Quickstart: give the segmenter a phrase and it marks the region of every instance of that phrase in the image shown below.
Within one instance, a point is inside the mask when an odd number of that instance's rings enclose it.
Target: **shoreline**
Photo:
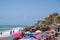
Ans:
[[[12,31],[17,32],[20,30],[23,30],[25,28],[21,27],[17,27],[9,30],[4,31],[3,30],[1,35],[0,33],[0,38],[7,37],[11,36],[10,35],[11,30]]]

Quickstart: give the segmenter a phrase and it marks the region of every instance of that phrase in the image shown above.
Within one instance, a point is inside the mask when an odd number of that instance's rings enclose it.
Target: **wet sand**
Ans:
[[[12,40],[7,37],[2,37],[4,38],[0,38],[0,40]]]

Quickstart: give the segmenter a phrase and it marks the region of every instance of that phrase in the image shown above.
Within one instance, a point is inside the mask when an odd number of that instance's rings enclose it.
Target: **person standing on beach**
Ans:
[[[10,31],[10,36],[12,33],[12,31]]]
[[[10,31],[10,35],[14,33],[14,29],[13,31]]]
[[[10,40],[13,40],[14,39],[13,35],[13,31],[11,29],[10,34]]]
[[[12,35],[14,33],[14,29],[13,31]]]
[[[1,36],[2,34],[2,32],[0,32]]]

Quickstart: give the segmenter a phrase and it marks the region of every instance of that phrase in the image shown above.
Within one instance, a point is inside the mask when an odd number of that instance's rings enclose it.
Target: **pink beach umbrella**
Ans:
[[[54,30],[47,30],[46,33],[50,33],[55,32]]]
[[[13,34],[14,38],[19,38],[23,36],[21,33],[17,32],[16,32],[14,33]]]
[[[38,35],[34,36],[38,39],[42,38],[42,37]]]
[[[47,30],[46,33],[50,33],[51,31],[52,30]]]
[[[53,32],[55,32],[55,30],[50,30]]]

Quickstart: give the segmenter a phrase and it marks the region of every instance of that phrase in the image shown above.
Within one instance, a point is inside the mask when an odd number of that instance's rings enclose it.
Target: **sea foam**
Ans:
[[[10,36],[10,31],[18,32],[19,30],[23,30],[25,28],[19,27],[15,28],[13,28],[9,30],[3,31],[2,32],[2,36],[0,33],[0,39],[2,37],[6,37]]]

